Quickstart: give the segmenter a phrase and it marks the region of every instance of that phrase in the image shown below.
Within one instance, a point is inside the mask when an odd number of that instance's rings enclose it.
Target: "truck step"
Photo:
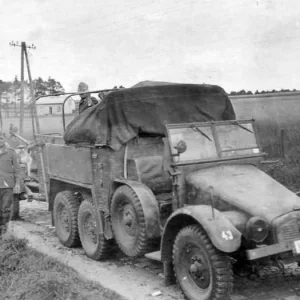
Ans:
[[[145,254],[145,258],[146,257],[153,260],[157,261],[161,261],[161,251],[156,251],[154,252],[153,252]]]

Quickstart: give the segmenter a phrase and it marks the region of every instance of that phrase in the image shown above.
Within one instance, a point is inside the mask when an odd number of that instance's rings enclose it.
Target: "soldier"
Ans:
[[[78,92],[87,92],[87,93],[83,94],[80,95],[81,99],[79,105],[79,113],[81,113],[88,108],[89,108],[97,104],[98,104],[98,102],[95,97],[91,97],[89,92],[88,94],[88,90],[88,85],[83,82],[81,82],[78,87]]]
[[[14,150],[8,147],[4,140],[4,136],[0,131],[0,236],[5,232],[7,223],[8,223],[10,218],[11,208],[13,200],[13,194],[20,194],[20,181],[21,173],[20,166],[18,160],[17,155]]]

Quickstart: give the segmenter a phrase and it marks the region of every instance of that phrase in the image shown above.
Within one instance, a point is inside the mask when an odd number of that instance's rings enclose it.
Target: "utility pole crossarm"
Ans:
[[[22,43],[20,45],[19,42],[16,42],[12,41],[8,44],[11,46],[16,47],[22,47],[22,44],[24,43],[27,49],[31,49],[35,50],[36,48],[37,47],[33,44],[29,46],[24,42],[20,42]]]

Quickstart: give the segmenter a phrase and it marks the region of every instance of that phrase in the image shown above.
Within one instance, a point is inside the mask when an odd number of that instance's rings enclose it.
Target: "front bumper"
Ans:
[[[262,258],[274,255],[282,254],[288,252],[293,252],[290,254],[295,256],[295,261],[299,260],[300,254],[300,253],[297,252],[294,241],[287,241],[289,242],[284,242],[280,243],[253,249],[249,250],[246,250],[246,252],[248,260],[253,260]],[[297,257],[299,259],[296,259],[296,255]]]

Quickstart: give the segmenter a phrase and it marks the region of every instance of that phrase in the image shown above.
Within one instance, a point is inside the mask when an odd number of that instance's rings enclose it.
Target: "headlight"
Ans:
[[[269,230],[269,226],[267,222],[264,220],[258,217],[253,217],[249,219],[246,225],[246,238],[254,241],[255,242],[261,242],[267,238]]]

